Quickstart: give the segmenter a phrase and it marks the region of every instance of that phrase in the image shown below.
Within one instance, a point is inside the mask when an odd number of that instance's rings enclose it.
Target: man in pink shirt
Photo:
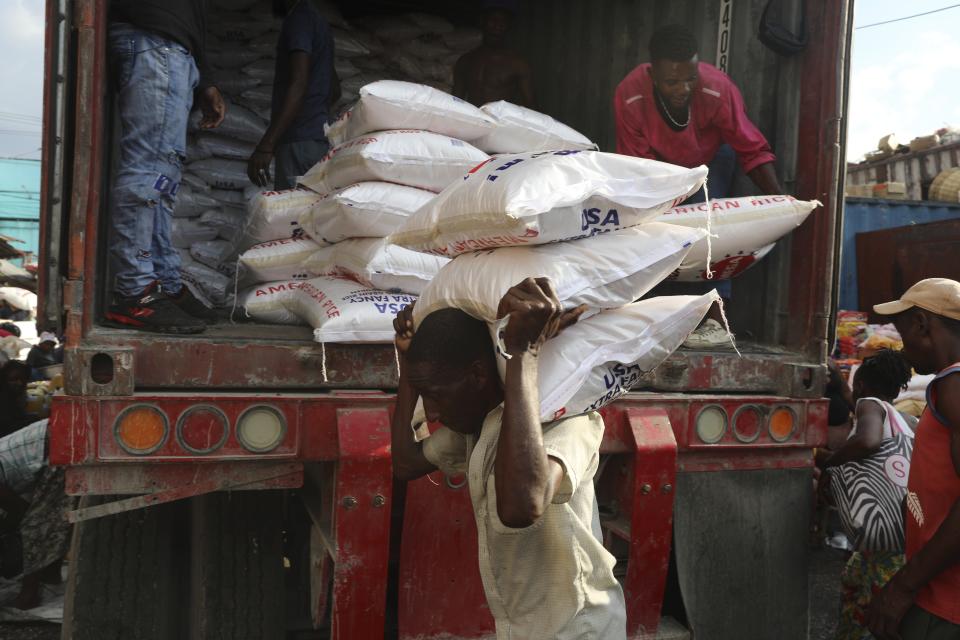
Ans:
[[[698,45],[691,31],[682,25],[669,25],[658,30],[651,39],[649,46],[651,62],[639,65],[618,85],[614,99],[618,153],[663,161],[690,168],[705,164],[710,168],[708,187],[710,197],[729,197],[734,169],[734,154],[744,171],[764,194],[783,194],[775,172],[775,158],[765,137],[747,117],[740,92],[727,75],[713,66],[698,60]]]

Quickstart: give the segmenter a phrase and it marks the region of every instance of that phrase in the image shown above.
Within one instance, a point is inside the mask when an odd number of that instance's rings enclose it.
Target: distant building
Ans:
[[[40,185],[41,169],[39,160],[0,158],[0,235],[23,241],[12,243],[14,248],[25,253],[37,255],[39,238]]]

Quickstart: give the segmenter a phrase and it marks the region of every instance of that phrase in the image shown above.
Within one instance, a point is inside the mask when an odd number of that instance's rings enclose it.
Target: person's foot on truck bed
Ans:
[[[106,320],[115,326],[169,334],[194,334],[203,332],[207,325],[201,320],[190,315],[184,311],[154,285],[138,296],[124,297],[116,296],[106,314]]]
[[[732,348],[733,344],[731,340],[731,335],[723,325],[715,320],[708,318],[695,330],[689,336],[682,345],[683,348],[692,349]]]
[[[178,294],[168,294],[169,298],[183,311],[195,318],[208,322],[215,322],[218,317],[216,311],[194,295],[192,291],[184,284]]]

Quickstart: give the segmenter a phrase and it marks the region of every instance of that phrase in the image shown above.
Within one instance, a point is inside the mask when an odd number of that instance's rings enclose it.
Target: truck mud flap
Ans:
[[[674,517],[674,545],[679,581],[690,629],[697,640],[806,640],[808,624],[807,546],[812,506],[812,473],[810,469],[678,473]]]

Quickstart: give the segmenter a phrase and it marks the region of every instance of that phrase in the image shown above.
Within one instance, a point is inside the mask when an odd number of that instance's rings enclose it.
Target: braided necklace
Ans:
[[[681,129],[689,125],[690,119],[690,105],[688,104],[686,109],[687,113],[686,121],[682,123],[677,122],[672,116],[667,106],[658,92],[654,87],[654,92],[661,106],[664,113],[674,126]]]

